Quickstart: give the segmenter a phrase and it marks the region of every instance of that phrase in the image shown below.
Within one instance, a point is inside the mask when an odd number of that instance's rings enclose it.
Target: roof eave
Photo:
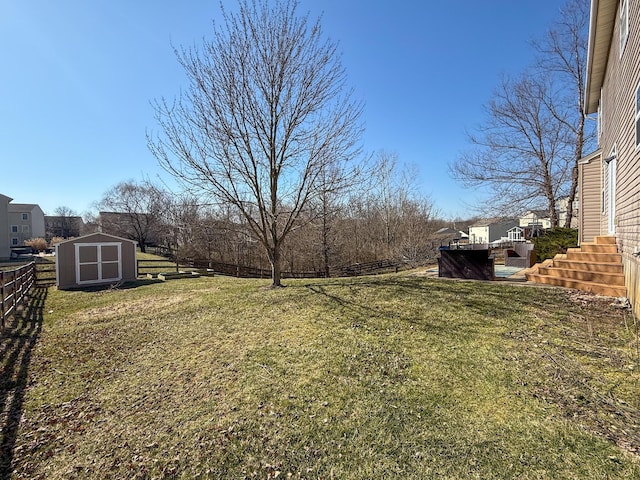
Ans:
[[[601,90],[604,80],[608,57],[612,40],[612,36],[616,18],[618,0],[592,0],[591,3],[589,33],[585,97],[585,110],[587,114],[597,112]]]

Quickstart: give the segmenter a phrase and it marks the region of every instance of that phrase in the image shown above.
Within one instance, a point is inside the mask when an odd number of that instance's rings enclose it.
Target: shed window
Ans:
[[[76,261],[76,280],[77,284],[83,284],[118,281],[122,279],[122,266],[121,243],[117,242],[110,243],[88,243],[84,244],[80,243],[75,245]]]
[[[627,40],[629,32],[628,0],[622,0],[620,7],[619,25],[620,41],[620,56],[622,56]]]

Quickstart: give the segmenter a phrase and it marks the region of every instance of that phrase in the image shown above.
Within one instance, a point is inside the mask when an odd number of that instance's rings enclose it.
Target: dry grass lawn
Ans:
[[[611,300],[579,295],[565,290],[512,286],[501,283],[458,282],[400,274],[361,278],[287,281],[287,289],[265,289],[269,282],[218,277],[138,284],[133,288],[64,292],[51,288],[33,295],[32,303],[2,336],[3,478],[32,479],[88,479],[160,478],[451,479],[640,478],[640,385],[637,326],[628,311],[610,306]]]

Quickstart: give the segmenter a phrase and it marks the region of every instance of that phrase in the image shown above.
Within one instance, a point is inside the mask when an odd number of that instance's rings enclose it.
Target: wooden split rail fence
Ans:
[[[182,262],[179,268],[166,260],[138,260],[138,274],[156,274],[160,272],[166,272],[177,271],[181,269],[192,270],[207,270],[222,275],[244,278],[270,278],[272,270],[213,261],[188,261]],[[381,260],[369,262],[336,267],[331,267],[330,277],[339,277],[369,275],[397,271],[408,267],[405,263],[392,260]],[[281,271],[282,278],[321,278],[327,276],[321,271],[311,271],[303,272]]]
[[[0,271],[0,316],[2,329],[4,329],[6,319],[15,312],[27,293],[36,282],[36,262],[32,262],[12,270]]]

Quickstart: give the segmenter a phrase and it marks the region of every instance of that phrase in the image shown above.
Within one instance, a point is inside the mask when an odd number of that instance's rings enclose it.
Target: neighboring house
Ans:
[[[8,211],[8,206],[12,199],[0,193],[0,259],[9,258],[11,254],[10,245]]]
[[[548,211],[540,210],[533,210],[526,213],[518,219],[518,225],[521,227],[528,227],[532,229],[547,229],[551,228],[551,222],[550,217]]]
[[[468,235],[464,232],[455,229],[444,227],[436,231],[432,236],[434,247],[447,246],[457,246],[469,243],[468,242]]]
[[[532,232],[544,230],[551,228],[551,220],[548,210],[532,210],[527,212],[521,217],[519,219],[519,227],[527,227],[527,232],[531,231]],[[556,201],[556,210],[558,222],[557,227],[564,227],[567,219],[568,201],[568,197],[564,197]],[[578,220],[579,212],[576,207],[579,202],[575,202],[574,211],[570,227],[573,228],[578,228]]]
[[[515,226],[507,231],[507,239],[512,242],[518,242],[526,240],[527,231],[524,227]]]
[[[46,240],[49,241],[55,237],[66,238],[79,237],[82,233],[84,224],[81,216],[51,216],[45,215],[44,219],[45,221],[45,228]]]
[[[489,219],[477,222],[469,227],[469,244],[486,244],[508,238],[508,232],[513,227],[518,225],[518,220],[514,219]]]
[[[586,77],[585,106],[587,114],[598,113],[598,150],[580,160],[579,166],[580,224],[580,242],[591,242],[598,235],[615,235],[624,266],[627,291],[636,311],[640,311],[640,220],[640,114],[640,0],[592,0]]]
[[[45,238],[45,229],[44,214],[41,208],[35,204],[18,204],[8,203],[9,242],[11,247],[23,246],[25,241],[32,238]]]
[[[519,230],[510,231],[508,236],[510,240],[527,240],[541,235],[544,230],[551,228],[551,220],[547,210],[533,210],[527,212],[518,219],[518,226]]]
[[[556,205],[558,214],[558,227],[565,227],[567,217],[568,205],[569,207],[568,197],[564,197],[556,201]],[[574,200],[573,212],[571,220],[570,228],[577,229],[579,224],[578,220],[580,212],[579,211],[579,202]]]

